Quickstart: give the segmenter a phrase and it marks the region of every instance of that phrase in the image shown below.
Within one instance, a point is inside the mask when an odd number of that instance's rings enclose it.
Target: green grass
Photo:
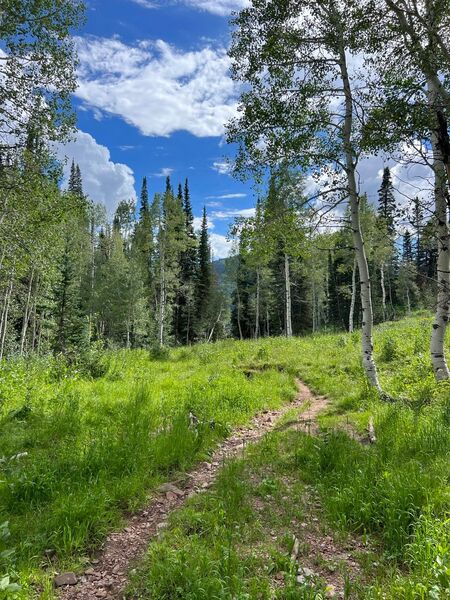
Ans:
[[[258,409],[279,406],[295,394],[294,378],[297,374],[316,392],[327,395],[333,402],[331,413],[320,420],[327,433],[313,444],[301,434],[277,433],[276,440],[298,435],[295,469],[288,474],[302,485],[314,485],[322,497],[323,518],[337,530],[372,536],[381,546],[381,570],[365,588],[366,597],[381,597],[383,588],[388,598],[445,598],[450,575],[449,504],[449,458],[450,386],[434,382],[428,355],[430,318],[420,316],[376,328],[376,351],[383,388],[398,401],[393,406],[380,403],[364,381],[359,356],[360,333],[316,335],[292,340],[277,338],[252,342],[229,341],[169,351],[158,356],[140,350],[83,356],[75,368],[55,359],[34,359],[3,362],[0,379],[0,523],[8,521],[11,535],[6,543],[17,550],[5,569],[23,584],[22,597],[52,598],[51,573],[56,569],[79,567],[111,528],[119,527],[124,513],[143,504],[154,487],[208,455],[213,446],[235,426],[245,423]],[[273,585],[271,573],[263,575],[264,561],[241,554],[243,549],[265,537],[266,527],[253,529],[251,512],[239,511],[237,527],[227,499],[217,496],[222,511],[210,511],[207,493],[185,519],[198,523],[212,518],[208,535],[198,539],[178,531],[175,547],[170,540],[151,546],[150,553],[158,551],[158,573],[141,572],[136,589],[142,598],[165,598],[157,586],[169,579],[184,590],[194,570],[200,583],[182,598],[269,598]],[[333,430],[348,420],[361,432],[373,414],[379,443],[374,447],[363,447]],[[251,499],[245,465],[224,480],[236,480],[236,496]],[[290,572],[288,568],[284,598],[313,598],[294,586],[288,595]],[[188,412],[193,411],[203,423],[197,434],[189,429]],[[266,480],[278,481],[279,473],[275,472]],[[269,452],[261,470],[274,456]],[[237,528],[245,543],[234,537]],[[286,548],[276,549],[284,557]]]
[[[123,513],[143,503],[152,488],[178,471],[183,471],[205,455],[233,427],[245,422],[261,408],[278,406],[295,395],[293,375],[277,369],[266,370],[249,378],[242,372],[240,365],[258,359],[259,346],[226,344],[218,346],[202,346],[174,351],[157,360],[145,351],[123,352],[85,359],[78,370],[69,369],[58,360],[12,361],[4,363],[0,380],[1,414],[0,461],[0,523],[8,521],[11,532],[9,545],[15,548],[15,571],[24,586],[24,597],[32,595],[33,583],[50,587],[41,573],[49,566],[50,574],[55,568],[45,557],[48,550],[60,569],[77,566],[104,537],[107,532],[120,524]],[[201,422],[197,432],[189,429],[188,411],[193,411]],[[92,372],[101,377],[88,376]]]
[[[293,532],[301,539],[298,514],[293,518],[292,507],[302,508],[303,489],[310,485],[318,492],[321,502],[321,520],[336,532],[369,541],[377,555],[361,558],[365,566],[364,577],[348,587],[348,598],[388,598],[393,600],[444,599],[450,597],[450,386],[434,382],[427,351],[430,321],[421,316],[378,327],[376,332],[377,354],[383,386],[397,401],[393,404],[381,403],[366,385],[359,364],[359,335],[319,335],[289,342],[279,339],[261,342],[264,365],[290,369],[295,365],[300,376],[318,393],[326,394],[334,401],[330,413],[321,419],[324,432],[315,440],[297,431],[272,434],[243,460],[230,466],[212,492],[192,501],[189,506],[174,517],[170,528],[158,542],[150,545],[148,556],[136,574],[128,596],[133,599],[204,598],[321,598],[326,580],[304,588],[294,584],[288,541]],[[370,414],[374,416],[378,441],[375,446],[362,445],[339,430],[340,424],[350,421],[360,432],[366,427]],[[259,495],[272,497],[267,509],[256,515],[251,500]],[[236,500],[227,509],[227,493],[236,493],[243,510],[236,510]],[[233,568],[227,572],[228,560],[233,560]],[[294,483],[286,490],[286,477]],[[280,572],[284,583],[280,589]]]

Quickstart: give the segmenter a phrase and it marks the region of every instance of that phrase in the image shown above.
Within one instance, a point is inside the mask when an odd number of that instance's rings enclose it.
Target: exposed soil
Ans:
[[[91,566],[78,579],[76,585],[61,586],[60,596],[61,600],[95,600],[96,598],[121,599],[127,583],[127,573],[144,554],[150,542],[167,523],[169,514],[183,505],[186,499],[194,495],[205,491],[212,485],[224,461],[229,458],[239,456],[248,444],[256,443],[268,432],[275,429],[278,421],[290,411],[304,407],[299,419],[295,421],[296,425],[314,435],[317,430],[316,417],[328,406],[328,399],[321,397],[317,397],[301,382],[297,380],[298,394],[294,401],[278,410],[265,411],[254,418],[248,427],[239,428],[217,448],[209,462],[202,462],[180,480],[162,485],[155,493],[150,503],[138,513],[131,517],[125,528],[108,536],[97,557],[91,561]],[[324,537],[316,541],[325,550],[324,543],[328,549],[326,554],[338,552]]]

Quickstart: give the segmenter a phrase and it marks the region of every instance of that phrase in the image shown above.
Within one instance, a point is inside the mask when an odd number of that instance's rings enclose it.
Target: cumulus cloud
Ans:
[[[210,236],[211,247],[213,259],[218,259],[227,258],[230,254],[232,247],[232,241],[228,240],[226,236],[214,233],[213,232]]]
[[[65,181],[63,185],[67,185],[72,159],[79,165],[82,175],[84,191],[93,201],[104,204],[107,208],[109,215],[112,215],[119,202],[125,199],[136,199],[136,194],[134,186],[135,181],[132,169],[128,165],[112,162],[108,148],[97,143],[91,135],[82,131],[78,131],[74,140],[64,145],[58,144],[55,148],[58,159],[64,163],[64,173]]]
[[[399,153],[403,158],[402,162],[397,162],[387,157],[373,156],[362,159],[358,166],[358,185],[360,194],[366,194],[370,203],[376,206],[378,201],[378,191],[381,184],[384,167],[390,167],[397,205],[401,208],[409,207],[413,198],[419,197],[425,206],[429,202],[433,188],[433,175],[429,166],[420,162],[416,153],[410,148],[405,145]],[[311,198],[324,191],[331,185],[327,174],[322,174],[318,177],[308,175],[305,179],[305,185],[304,192],[306,196]],[[323,208],[327,209],[333,196],[324,196],[315,200],[317,209]],[[329,213],[330,220],[337,219],[343,214],[346,203],[344,202]]]
[[[168,136],[177,131],[187,131],[198,137],[219,136],[224,133],[224,124],[236,113],[236,87],[229,75],[230,62],[225,49],[208,47],[195,51],[183,52],[161,40],[140,42],[132,47],[115,38],[110,39],[89,37],[77,39],[79,59],[79,86],[75,94],[91,109],[119,116],[148,136]]]

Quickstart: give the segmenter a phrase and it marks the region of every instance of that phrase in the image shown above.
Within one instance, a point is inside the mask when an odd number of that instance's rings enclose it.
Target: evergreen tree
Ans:
[[[413,262],[413,252],[412,245],[411,234],[409,230],[407,230],[404,235],[403,238],[403,262],[405,263],[412,264]]]
[[[186,247],[181,256],[180,262],[181,270],[180,274],[181,278],[180,311],[178,326],[179,326],[179,338],[182,343],[190,344],[194,339],[194,335],[193,320],[195,316],[195,283],[197,264],[197,240],[194,228],[194,218],[190,198],[190,194],[188,181],[186,178],[183,191],[180,185],[179,192],[179,198],[181,192],[185,222]]]
[[[211,253],[209,239],[206,206],[203,210],[202,222],[199,239],[198,254],[198,261],[196,283],[196,333],[199,338],[205,337],[206,333],[205,327],[208,321],[208,312],[211,296],[213,281],[213,276],[211,264]]]
[[[397,211],[391,175],[389,167],[384,167],[383,176],[381,186],[378,192],[378,198],[379,206],[378,210],[380,218],[384,221],[388,233],[391,237],[395,235],[395,220]]]

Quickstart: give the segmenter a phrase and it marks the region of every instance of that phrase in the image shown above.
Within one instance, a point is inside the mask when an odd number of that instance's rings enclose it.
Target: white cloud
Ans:
[[[211,201],[206,204],[207,207],[217,208],[222,206],[224,205],[220,202],[216,201]]]
[[[247,197],[247,194],[243,193],[232,193],[230,194],[207,196],[206,199],[228,199],[243,198]]]
[[[141,6],[148,9],[152,9],[157,8],[157,5],[149,0],[132,0],[132,2]]]
[[[211,250],[212,248],[213,259],[218,259],[225,258],[229,256],[232,248],[232,242],[226,238],[226,236],[214,233],[210,234]]]
[[[194,230],[198,232],[201,228],[202,222],[202,217],[194,217],[194,223],[193,221]],[[208,230],[212,230],[216,227],[214,223],[211,219],[209,215],[207,217]]]
[[[79,165],[82,175],[84,191],[91,199],[106,206],[109,214],[112,215],[120,200],[136,199],[136,194],[134,186],[135,181],[132,169],[128,165],[112,162],[109,149],[97,143],[91,135],[82,131],[78,131],[74,140],[64,145],[59,144],[55,147],[57,156],[60,161],[67,161],[64,166],[65,186],[69,176],[72,159]]]
[[[174,169],[169,167],[164,167],[166,168],[162,168],[159,172],[153,174],[154,177],[170,177],[171,175],[174,171]]]
[[[230,15],[232,11],[238,11],[249,5],[249,0],[182,0],[183,3],[189,6],[221,16],[226,16]]]
[[[255,216],[255,208],[249,208],[247,209],[234,209],[228,210],[216,211],[212,213],[212,219],[231,219],[235,217],[244,217],[246,218]]]
[[[117,39],[91,38],[77,38],[79,60],[79,86],[75,94],[92,110],[102,111],[119,116],[148,136],[167,136],[177,131],[187,131],[198,137],[219,136],[224,133],[224,124],[236,113],[236,87],[229,75],[230,62],[225,49],[208,47],[195,51],[180,51],[161,40],[141,42],[134,46],[129,46]]]
[[[238,11],[249,5],[249,0],[172,0],[172,2],[169,0],[169,4],[182,4],[197,9],[209,12],[221,16],[229,16],[234,11]],[[154,0],[133,0],[131,1],[145,8],[153,9],[154,8],[161,7],[163,3],[167,4],[167,0],[159,0],[157,4]]]
[[[232,166],[229,162],[225,161],[215,161],[212,167],[211,168],[219,173],[219,174],[224,175],[228,175],[230,174],[232,170]]]

